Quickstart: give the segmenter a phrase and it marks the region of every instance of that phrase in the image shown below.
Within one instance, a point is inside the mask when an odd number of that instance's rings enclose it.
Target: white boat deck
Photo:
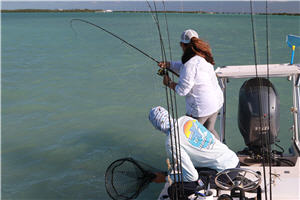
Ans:
[[[272,199],[275,200],[300,200],[300,172],[299,174],[300,168],[300,163],[298,158],[296,164],[296,165],[292,167],[277,167],[273,166],[271,170],[272,170],[271,175],[272,173]],[[267,191],[269,192],[269,167],[266,167],[266,173]],[[263,167],[244,167],[255,171],[260,171],[262,175],[263,173]],[[263,191],[262,195],[262,199],[264,200],[265,198],[265,194]],[[264,186],[263,181],[262,182],[261,184],[262,190],[264,190]],[[268,193],[267,194],[269,199],[270,194]],[[262,178],[263,179],[263,175]]]
[[[300,200],[300,172],[299,174],[300,168],[300,162],[298,158],[295,167],[272,167],[272,200]],[[159,200],[169,200],[169,198],[163,198],[164,195],[167,195],[167,188],[170,186],[167,182],[158,199]],[[241,167],[246,168],[255,171],[259,171],[263,174],[263,167],[259,166],[260,167],[256,167],[250,166],[252,167]],[[266,167],[266,173],[267,191],[269,191],[269,167]],[[207,198],[206,200],[212,199],[217,200],[218,197],[216,195],[217,193],[215,189],[212,189],[213,194],[213,198]],[[265,200],[265,197],[263,179],[261,185],[262,191],[262,200]],[[256,193],[250,193],[246,192],[246,197],[251,198],[256,197]],[[224,194],[230,194],[230,191],[223,190],[219,190],[219,195]],[[270,199],[270,194],[267,192],[267,198]],[[196,197],[192,195],[190,199],[194,199]],[[198,198],[201,199],[206,199],[204,198]],[[205,191],[200,191],[203,193]]]

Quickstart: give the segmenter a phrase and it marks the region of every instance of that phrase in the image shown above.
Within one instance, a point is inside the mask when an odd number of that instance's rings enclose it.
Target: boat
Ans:
[[[292,45],[293,50],[291,64],[238,65],[218,67],[215,71],[223,91],[224,97],[224,105],[220,113],[220,138],[223,143],[230,140],[225,133],[227,121],[226,120],[226,105],[231,104],[226,97],[226,91],[230,86],[229,80],[234,79],[247,79],[239,90],[239,99],[238,126],[245,143],[245,148],[237,153],[240,163],[240,168],[227,169],[218,173],[208,169],[197,171],[208,178],[202,190],[196,191],[187,199],[200,200],[222,200],[226,199],[253,200],[300,200],[300,139],[299,135],[300,127],[300,116],[299,112],[300,106],[300,65],[293,64],[295,46],[300,46],[300,36],[292,37],[287,38],[296,41],[297,45]],[[155,177],[154,170],[148,166],[144,167],[138,162],[131,158],[123,158],[115,161],[108,167],[105,177],[106,188],[107,192],[112,199],[135,199],[147,186]],[[279,141],[277,139],[279,128],[279,100],[275,85],[269,78],[285,78],[291,85],[292,107],[293,123],[291,131],[287,130],[283,134],[292,139],[290,145],[288,154],[272,149],[272,145],[278,145]],[[168,191],[169,186],[173,183],[166,182],[157,200],[169,200]],[[134,48],[149,58],[158,63],[158,61],[121,38],[101,27],[97,26],[99,28],[110,34]],[[159,31],[160,31],[157,15],[153,11],[151,12]],[[133,180],[131,184],[127,184],[130,177]],[[235,174],[235,178],[231,178],[230,174]],[[255,36],[252,43],[255,47]],[[160,40],[162,44],[162,39],[160,34]],[[175,199],[186,199],[185,197]],[[94,24],[84,21],[95,26]],[[173,167],[168,167],[169,170]]]
[[[294,64],[266,64],[264,65],[247,65],[225,66],[217,68],[215,71],[222,87],[224,94],[224,105],[220,113],[220,129],[221,141],[225,142],[231,139],[226,137],[225,131],[226,123],[226,105],[230,104],[226,98],[226,91],[230,86],[230,79],[247,79],[242,86],[239,92],[239,102],[238,123],[240,131],[244,138],[246,149],[237,152],[240,161],[241,169],[230,169],[229,171],[238,170],[239,175],[249,181],[253,181],[247,184],[232,180],[230,184],[224,184],[215,177],[210,182],[215,182],[215,187],[208,188],[211,195],[202,196],[192,195],[189,199],[208,199],[212,200],[229,199],[252,199],[295,200],[300,200],[300,140],[299,136],[300,126],[300,92],[299,88],[300,84],[300,65]],[[274,144],[279,142],[275,140],[279,130],[279,101],[275,85],[268,78],[283,78],[291,84],[292,105],[291,112],[293,116],[293,123],[291,131],[282,132],[287,138],[292,138],[289,150],[286,154],[274,150],[267,160],[262,159],[261,148],[265,148],[260,142],[262,138],[261,134],[270,135],[269,144]],[[166,183],[158,199],[158,200],[169,199],[167,196],[167,189],[170,183]],[[208,194],[205,190],[201,190],[200,194]],[[220,172],[219,175],[225,175],[229,172]],[[267,112],[270,113],[268,118]],[[257,112],[261,112],[259,116]],[[260,98],[258,102],[258,95]],[[253,188],[246,188],[250,186]]]
[[[230,86],[229,80],[234,79],[247,79],[241,87],[239,93],[238,116],[238,126],[245,143],[246,148],[236,153],[240,162],[240,168],[227,169],[218,173],[208,168],[199,170],[198,173],[205,176],[207,180],[203,188],[188,197],[188,199],[199,200],[293,200],[300,200],[300,140],[299,136],[300,122],[300,115],[298,111],[300,108],[300,64],[268,64],[266,65],[241,65],[220,67],[215,70],[223,90],[225,102],[220,114],[220,139],[225,143],[231,139],[225,135],[226,119],[226,105],[231,104],[227,100],[226,95],[226,91]],[[156,176],[153,172],[158,172],[161,170],[155,169],[148,165],[131,158],[123,158],[115,161],[108,167],[105,175],[106,191],[112,199],[136,199],[138,196]],[[278,145],[279,141],[276,139],[279,131],[279,100],[275,85],[269,79],[281,78],[288,82],[291,86],[292,105],[291,112],[293,116],[292,128],[282,133],[288,138],[292,138],[288,153],[284,153],[271,148],[271,145]],[[167,180],[157,200],[170,200],[168,193],[168,188],[172,184],[171,179]],[[170,162],[168,168],[171,169]],[[230,176],[234,173],[234,177]],[[178,199],[186,199],[186,197]]]

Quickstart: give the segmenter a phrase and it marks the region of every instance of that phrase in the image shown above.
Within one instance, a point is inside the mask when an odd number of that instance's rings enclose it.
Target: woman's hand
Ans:
[[[171,82],[171,80],[169,76],[168,75],[164,75],[163,79],[163,83],[165,86],[169,86]]]
[[[178,83],[173,82],[168,75],[164,75],[163,82],[164,85],[174,90],[175,92],[175,88],[177,84]]]
[[[159,62],[158,65],[160,68],[169,68],[170,66],[170,62]]]

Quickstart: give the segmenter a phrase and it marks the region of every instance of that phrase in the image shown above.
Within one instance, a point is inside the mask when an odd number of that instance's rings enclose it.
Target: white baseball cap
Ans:
[[[190,43],[191,39],[194,37],[198,38],[198,33],[195,31],[191,29],[187,29],[189,30],[185,30],[181,35],[181,42],[186,44]]]

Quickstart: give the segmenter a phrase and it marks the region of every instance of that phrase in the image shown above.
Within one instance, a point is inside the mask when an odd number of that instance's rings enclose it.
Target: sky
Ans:
[[[119,1],[115,0],[109,1],[90,1],[86,0],[78,1],[46,1],[44,0],[36,1],[20,0],[22,1],[8,0],[3,0],[2,3],[2,9],[69,9],[100,9],[123,10],[131,10],[142,11],[140,10],[148,11],[146,0],[126,1]],[[188,11],[194,11],[221,12],[249,12],[249,0],[233,1],[220,0],[220,1],[176,1],[165,0],[166,4],[167,10]],[[277,0],[273,1],[268,0],[269,13],[274,12],[300,13],[300,1],[281,0]],[[260,1],[254,0],[254,12],[265,12],[265,1]],[[160,3],[163,1],[159,0],[158,3]],[[148,1],[152,3],[152,0]]]

